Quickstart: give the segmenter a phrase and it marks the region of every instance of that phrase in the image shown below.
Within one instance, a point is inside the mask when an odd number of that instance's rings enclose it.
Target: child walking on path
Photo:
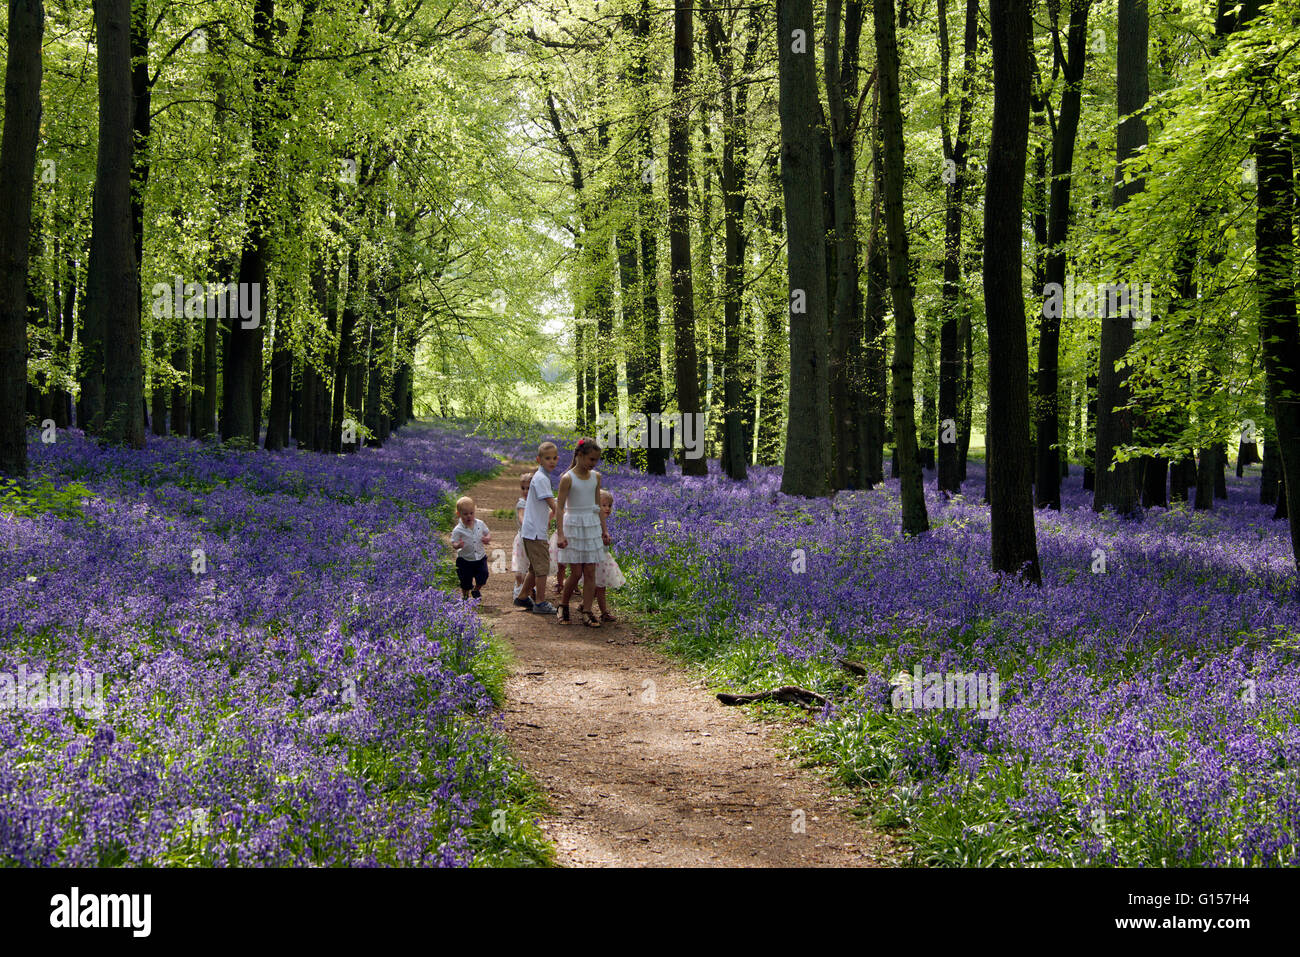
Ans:
[[[601,620],[605,622],[614,622],[618,620],[610,611],[606,600],[607,588],[620,588],[627,583],[625,578],[612,554],[606,549],[604,559],[595,566],[595,597],[601,612]],[[599,493],[600,512],[607,531],[614,505],[614,497],[611,492],[602,488]]]
[[[520,497],[516,503],[515,510],[518,530],[513,542],[512,551],[511,569],[515,576],[514,598],[517,602],[521,595],[524,581],[528,567],[527,557],[525,552],[521,533],[526,505],[526,498],[532,476],[535,470],[523,472],[520,478]]]
[[[593,439],[581,439],[575,450],[573,467],[561,478],[557,499],[559,514],[557,532],[558,559],[571,567],[561,598],[558,617],[561,624],[570,624],[569,602],[580,575],[583,582],[581,614],[587,627],[601,627],[601,622],[592,609],[595,590],[595,567],[606,558],[605,545],[611,542],[603,516],[598,505],[601,475],[594,470],[601,456],[601,449]]]
[[[457,500],[456,507],[460,520],[451,533],[451,545],[456,554],[456,567],[463,598],[481,598],[481,589],[488,579],[488,571],[485,546],[491,544],[490,532],[486,524],[475,517],[475,504],[472,498],[466,496]]]
[[[539,467],[531,478],[525,503],[520,535],[528,563],[528,570],[524,579],[521,594],[513,603],[537,614],[554,614],[555,609],[545,598],[545,590],[550,568],[547,534],[551,516],[559,513],[548,475],[558,462],[558,449],[554,443],[548,441],[539,445],[537,460]]]

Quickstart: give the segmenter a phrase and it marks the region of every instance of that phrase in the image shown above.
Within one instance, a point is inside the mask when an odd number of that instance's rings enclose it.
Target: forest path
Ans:
[[[621,619],[594,630],[579,622],[580,593],[572,601],[573,626],[512,606],[513,572],[491,574],[479,610],[514,652],[513,674],[507,683],[503,722],[515,755],[547,793],[552,811],[538,822],[557,848],[557,861],[564,866],[888,866],[898,855],[890,838],[854,822],[843,813],[852,803],[779,755],[769,730],[736,709],[723,706],[696,681],[648,647],[648,638],[625,622],[613,590],[610,610]],[[499,476],[469,488],[479,517],[490,526],[494,547],[503,548],[508,559],[517,524],[512,516],[524,463],[510,463]],[[498,509],[510,511],[509,519],[494,514]],[[554,569],[547,587],[554,590]]]

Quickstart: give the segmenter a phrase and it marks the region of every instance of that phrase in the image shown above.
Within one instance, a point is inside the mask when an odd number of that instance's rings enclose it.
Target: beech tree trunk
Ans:
[[[899,64],[893,0],[874,0],[874,19],[880,95],[880,115],[883,145],[884,223],[888,241],[888,268],[895,320],[895,345],[892,369],[893,429],[899,468],[902,529],[905,534],[920,534],[929,528],[920,466],[918,462],[913,387],[913,367],[915,324],[912,284],[908,272],[910,257],[903,206],[904,155],[903,128],[899,87]]]
[[[674,0],[674,34],[673,105],[668,117],[667,187],[675,356],[677,407],[682,417],[697,415],[701,412],[700,387],[698,376],[688,190],[690,151],[689,99],[694,69],[693,5],[689,0]],[[707,457],[689,458],[682,456],[683,475],[707,475]]]
[[[288,446],[289,439],[290,397],[292,381],[293,354],[290,343],[291,335],[288,325],[288,310],[277,310],[273,332],[271,368],[271,399],[264,448],[268,450],[278,450]]]
[[[1071,217],[1070,198],[1074,153],[1081,112],[1082,83],[1086,57],[1088,15],[1092,0],[1070,0],[1070,14],[1065,51],[1061,49],[1055,22],[1052,26],[1056,54],[1065,82],[1054,134],[1047,218],[1047,244],[1044,274],[1045,283],[1065,287],[1067,261],[1065,245]],[[1060,510],[1060,421],[1058,397],[1059,383],[1060,314],[1053,309],[1044,308],[1041,319],[1038,361],[1037,394],[1036,507]]]
[[[1133,441],[1132,413],[1120,408],[1130,401],[1126,370],[1116,370],[1116,363],[1121,360],[1133,343],[1132,316],[1102,315],[1099,363],[1094,511],[1111,508],[1121,515],[1132,515],[1137,509],[1137,461],[1115,462],[1115,450]],[[1112,201],[1116,210],[1145,186],[1142,176],[1124,181],[1122,165],[1148,143],[1146,121],[1135,113],[1147,103],[1148,13],[1146,0],[1119,0],[1117,52],[1117,106],[1120,119],[1117,132],[1117,166]]]
[[[27,474],[25,395],[27,379],[27,336],[26,323],[29,246],[35,163],[41,116],[42,42],[44,13],[40,0],[8,0],[8,41],[2,138],[0,142],[0,472],[15,477]]]
[[[959,396],[962,366],[960,347],[969,331],[969,317],[962,296],[961,252],[967,169],[967,151],[971,125],[976,48],[979,19],[979,0],[966,0],[961,88],[956,139],[949,142],[946,120],[944,124],[944,153],[950,166],[946,168],[945,226],[938,398],[939,440],[937,459],[937,486],[942,493],[960,493],[965,453],[959,447]],[[949,43],[947,17],[947,0],[939,0],[939,23],[942,66],[941,86],[945,117],[948,82]]]
[[[989,0],[994,81],[994,109],[986,180],[983,269],[989,343],[988,492],[991,508],[992,565],[995,570],[1018,574],[1036,584],[1040,579],[1030,482],[1032,465],[1029,445],[1028,352],[1022,283],[1021,222],[1029,117],[1029,59],[1030,23],[1028,0]]]
[[[779,84],[779,107],[782,147],[781,173],[786,217],[789,303],[789,365],[788,406],[782,491],[787,494],[822,498],[830,493],[830,444],[824,431],[829,418],[827,291],[823,194],[819,124],[820,112],[814,42],[814,18],[812,0],[777,0],[777,29]]]
[[[867,383],[865,416],[866,420],[868,477],[874,483],[884,481],[884,445],[886,437],[886,414],[888,395],[886,296],[888,285],[888,261],[884,223],[883,152],[880,133],[879,112],[879,81],[873,88],[873,118],[870,129],[872,164],[872,182],[870,224],[865,255],[866,273],[866,291],[864,309],[865,371]]]
[[[87,297],[88,326],[100,332],[104,373],[103,408],[89,426],[109,441],[138,449],[145,445],[141,354],[140,301],[134,247],[132,208],[133,130],[131,47],[131,0],[104,0],[96,5],[96,27],[98,38],[99,114],[98,151]]]
[[[833,269],[835,278],[829,365],[829,386],[832,409],[832,435],[835,449],[831,478],[833,489],[871,488],[872,482],[869,472],[865,429],[867,373],[864,349],[863,306],[859,277],[856,195],[856,141],[860,120],[858,113],[858,58],[864,15],[861,0],[849,0],[844,6],[842,50],[840,25],[841,1],[830,0],[827,9],[824,60],[832,153],[831,188]]]

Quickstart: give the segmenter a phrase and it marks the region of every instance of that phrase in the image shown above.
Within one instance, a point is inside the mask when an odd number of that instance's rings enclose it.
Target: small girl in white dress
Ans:
[[[565,584],[557,613],[560,624],[570,624],[569,601],[580,576],[583,582],[581,614],[587,627],[601,627],[600,619],[592,611],[595,592],[595,569],[606,557],[605,547],[611,540],[598,504],[602,476],[594,469],[600,460],[601,450],[595,440],[584,438],[576,446],[572,468],[562,476],[556,499],[559,515],[557,531],[558,561],[573,566]]]
[[[606,549],[604,560],[595,566],[595,597],[601,612],[601,620],[605,622],[614,622],[618,619],[610,613],[606,599],[606,588],[622,588],[626,583],[626,579],[611,553]],[[607,530],[614,504],[614,497],[608,490],[602,489],[599,494],[600,511]]]
[[[519,603],[524,579],[528,570],[528,563],[522,540],[520,531],[517,530],[512,549],[511,569],[515,576],[516,584],[514,590],[514,599]],[[518,500],[515,507],[517,523],[517,529],[522,529],[524,512],[529,485],[534,472],[530,470],[523,473],[520,478],[520,486],[521,496]]]

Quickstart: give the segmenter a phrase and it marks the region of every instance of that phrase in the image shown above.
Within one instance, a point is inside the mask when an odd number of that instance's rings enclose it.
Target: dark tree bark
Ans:
[[[347,300],[344,307],[344,323],[346,329],[350,324],[351,334],[348,350],[345,396],[347,415],[356,425],[354,441],[348,442],[340,438],[340,448],[343,453],[358,453],[364,443],[360,426],[364,424],[364,401],[366,381],[369,323],[363,313],[368,307],[363,301],[358,264],[354,257],[353,271],[349,275]]]
[[[70,353],[75,334],[75,321],[74,310],[79,292],[79,265],[69,254],[66,263],[67,277],[63,285],[61,301],[62,318],[60,335],[57,341],[56,354],[61,366],[66,369],[70,367]],[[56,427],[63,428],[70,426],[72,421],[72,394],[65,389],[60,389],[56,394],[55,417]]]
[[[104,0],[96,5],[96,28],[98,37],[99,131],[90,263],[87,295],[88,327],[100,332],[104,374],[103,409],[88,425],[110,442],[136,448],[144,447],[143,387],[140,345],[140,305],[132,226],[133,137],[130,0]]]
[[[818,124],[820,113],[814,46],[814,20],[811,0],[778,0],[779,113],[782,144],[781,171],[786,219],[790,305],[788,413],[782,491],[795,496],[822,497],[829,494],[830,445],[824,433],[829,414],[827,299],[823,189]]]
[[[1070,13],[1065,50],[1061,46],[1054,13],[1060,0],[1049,0],[1055,56],[1065,81],[1058,118],[1054,129],[1047,221],[1047,243],[1044,277],[1046,283],[1064,287],[1067,262],[1065,244],[1067,240],[1071,215],[1070,198],[1074,153],[1081,112],[1082,81],[1085,67],[1088,17],[1092,0],[1069,0]],[[1044,307],[1040,328],[1037,387],[1036,506],[1060,510],[1060,422],[1058,398],[1059,374],[1060,314]]]
[[[190,435],[190,410],[189,406],[190,386],[190,350],[187,336],[188,326],[182,325],[173,341],[173,349],[170,360],[173,367],[183,378],[171,388],[170,407],[172,433],[183,437]]]
[[[594,352],[587,327],[583,302],[575,302],[574,331],[575,355],[575,426],[580,433],[587,435],[594,426],[594,405],[593,358]],[[587,216],[584,172],[580,161],[562,122],[554,95],[548,91],[546,99],[547,114],[561,151],[567,161],[578,214],[578,226],[573,231],[576,255],[580,260],[583,254],[584,230]]]
[[[620,343],[624,352],[629,414],[639,413],[644,389],[645,364],[643,328],[635,212],[621,210],[614,238],[619,283],[620,325]],[[621,171],[617,188],[619,195],[636,196],[634,162],[623,156],[612,159]],[[635,14],[629,10],[620,16],[621,28],[635,39]],[[644,471],[645,450],[627,449],[627,461]],[[639,78],[634,64],[620,77],[626,87],[635,91]]]
[[[150,174],[149,143],[151,132],[151,87],[149,82],[148,51],[149,31],[148,0],[131,0],[130,44],[132,63],[132,81],[134,152],[131,179],[131,216],[136,268],[137,298],[139,298],[144,244],[144,200]],[[150,427],[154,435],[167,435],[167,390],[161,383],[158,371],[169,362],[162,319],[155,316],[151,331],[151,346],[154,371],[150,386]],[[182,424],[178,431],[185,432]]]
[[[1197,459],[1197,465],[1194,510],[1209,510],[1213,508],[1214,468],[1217,457],[1214,446],[1200,449]]]
[[[366,442],[366,446],[382,446],[382,415],[381,408],[384,385],[382,379],[382,354],[383,330],[377,318],[369,324],[369,330],[367,352],[367,384],[364,402],[364,415],[366,427],[370,435]],[[382,309],[378,314],[382,317]]]
[[[1276,442],[1271,433],[1265,439],[1265,444],[1262,463],[1259,499],[1260,504],[1276,505],[1281,481],[1281,461]]]
[[[1133,442],[1133,425],[1131,413],[1120,408],[1130,401],[1126,370],[1116,370],[1116,364],[1133,344],[1132,316],[1102,315],[1099,366],[1094,511],[1112,508],[1121,515],[1132,515],[1137,509],[1137,462],[1115,462],[1115,449]],[[1112,196],[1114,209],[1119,209],[1133,195],[1145,188],[1141,176],[1125,181],[1121,167],[1147,143],[1146,121],[1137,112],[1147,103],[1148,21],[1146,0],[1119,0],[1117,54],[1117,105],[1120,118],[1117,134],[1117,170]]]
[[[42,41],[44,13],[40,0],[8,0],[8,41],[2,138],[0,142],[0,384],[0,472],[14,477],[27,475],[26,417],[24,411],[27,376],[27,341],[26,322],[29,245],[35,161],[41,120]]]
[[[967,0],[963,44],[963,65],[957,127],[955,140],[949,139],[947,123],[949,36],[947,17],[947,0],[939,0],[939,30],[942,67],[941,82],[944,152],[951,174],[946,176],[944,256],[940,342],[938,404],[939,431],[937,486],[941,492],[956,494],[960,492],[964,469],[965,452],[960,449],[957,425],[962,363],[959,347],[969,333],[969,318],[966,305],[962,301],[962,272],[961,268],[962,230],[967,173],[967,152],[972,118],[973,88],[980,0]]]
[[[1244,437],[1239,442],[1236,470],[1237,477],[1243,477],[1245,468],[1253,464],[1259,464],[1262,460],[1259,453],[1258,446],[1255,441],[1246,441]]]
[[[337,300],[337,267],[332,265],[327,251],[323,251],[323,267],[321,308],[326,318],[326,347],[318,358],[321,365],[312,369],[316,379],[314,429],[312,435],[312,449],[325,454],[333,451],[333,396],[334,372],[337,360],[336,336],[339,320]]]
[[[591,424],[586,414],[587,400],[587,369],[589,362],[587,355],[589,347],[586,342],[585,325],[575,322],[574,326],[575,346],[575,378],[576,382],[575,409],[575,428],[584,435],[589,434]]]
[[[832,488],[871,488],[865,436],[866,361],[863,342],[863,304],[859,280],[856,195],[856,139],[860,121],[858,113],[858,60],[864,13],[860,0],[851,0],[844,6],[843,49],[840,43],[841,0],[829,0],[824,56],[832,160],[830,185],[832,240],[834,293],[829,364],[829,383],[832,411],[832,437],[835,449],[831,477]]]
[[[689,102],[694,66],[693,8],[689,0],[674,0],[674,40],[673,105],[668,118],[667,184],[671,279],[676,369],[677,407],[683,417],[699,414],[701,410],[697,363],[694,298],[688,198],[688,177],[690,162]],[[683,475],[707,475],[707,460],[702,456],[698,458],[683,458]]]
[[[749,432],[745,426],[746,404],[742,397],[745,376],[741,367],[741,348],[745,270],[748,242],[745,226],[746,195],[744,185],[748,164],[748,85],[733,86],[732,50],[716,12],[706,3],[708,46],[722,78],[723,138],[721,176],[724,210],[724,348],[722,380],[724,416],[721,464],[725,473],[734,480],[745,480],[752,449]],[[746,76],[751,71],[757,53],[760,34],[756,7],[751,13],[741,69]]]
[[[282,120],[310,43],[318,0],[305,0],[296,42],[282,70],[272,66],[271,56],[263,55],[254,66],[253,87],[256,102],[251,125],[252,178],[245,212],[247,232],[240,256],[238,279],[241,288],[257,288],[265,306],[270,242],[269,183],[266,178],[279,144],[278,125]],[[235,317],[230,320],[228,349],[225,356],[223,405],[221,427],[223,439],[242,437],[256,445],[259,439],[263,373],[262,362],[264,323]],[[277,43],[274,0],[255,0],[252,20],[254,44],[263,50],[275,50]]]
[[[912,286],[908,272],[910,257],[903,206],[904,155],[903,128],[899,87],[899,64],[893,0],[874,0],[874,19],[880,95],[880,115],[883,149],[884,224],[888,242],[888,268],[895,320],[895,344],[892,368],[893,428],[899,469],[903,532],[913,536],[929,529],[921,471],[918,463],[913,388],[913,368],[915,321]]]
[[[1214,494],[1217,499],[1227,499],[1226,482],[1227,454],[1227,443],[1225,439],[1215,445],[1214,484]]]
[[[757,426],[757,458],[760,465],[778,465],[782,459],[782,436],[783,414],[786,398],[786,374],[788,367],[784,348],[788,340],[786,321],[789,310],[789,302],[784,285],[773,281],[772,292],[765,300],[762,351],[762,375],[759,396],[761,408]],[[773,263],[779,259],[784,231],[782,208],[775,198],[779,192],[779,171],[772,171],[772,194],[774,198],[767,216],[766,255]]]
[[[888,277],[888,261],[884,221],[883,151],[880,134],[879,111],[879,82],[873,88],[873,120],[871,127],[872,180],[870,226],[865,254],[866,274],[866,290],[864,310],[865,373],[867,382],[865,421],[868,476],[872,483],[884,482],[883,448],[886,436],[886,414],[888,398],[887,345],[886,321]]]
[[[338,345],[335,351],[329,443],[329,452],[342,453],[342,432],[345,415],[345,404],[348,375],[351,366],[356,315],[348,302],[342,301],[342,291],[337,289],[338,275],[336,271],[331,276],[331,284],[335,286],[335,309],[338,314]],[[350,274],[349,289],[355,282],[357,243],[354,239],[349,251],[348,266]]]
[[[288,447],[289,435],[290,394],[292,383],[293,356],[287,310],[279,309],[276,314],[273,336],[271,367],[271,400],[264,446],[266,450],[278,450]]]
[[[994,81],[994,109],[986,180],[983,270],[989,341],[988,487],[991,509],[992,565],[995,570],[1018,574],[1036,584],[1040,579],[1030,484],[1031,474],[1028,391],[1028,353],[1021,274],[1021,217],[1029,117],[1029,54],[1030,20],[1027,0],[989,0]]]

